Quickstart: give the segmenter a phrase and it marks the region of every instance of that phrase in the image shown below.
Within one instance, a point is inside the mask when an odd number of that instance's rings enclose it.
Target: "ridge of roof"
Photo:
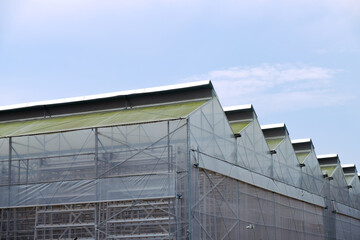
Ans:
[[[312,142],[311,138],[305,138],[303,139],[297,139],[291,140],[292,145],[293,144],[302,143],[309,143],[310,142],[311,143]]]
[[[213,87],[210,80],[200,81],[194,82],[169,85],[158,87],[147,88],[134,90],[129,90],[109,93],[84,96],[58,99],[42,101],[33,102],[17,104],[10,105],[0,106],[0,111],[13,110],[17,109],[33,107],[51,105],[62,104],[85,101],[96,100],[107,98],[122,96],[126,96],[130,95],[160,92],[165,91],[178,90],[186,88],[199,87],[208,85]]]
[[[338,154],[324,154],[322,155],[317,155],[318,160],[319,159],[330,158],[338,158]]]
[[[347,168],[356,167],[355,164],[341,164],[342,169],[343,168]]]
[[[238,111],[242,110],[253,109],[253,105],[251,104],[243,104],[245,105],[241,105],[233,106],[225,107],[222,109],[226,112],[233,111]]]
[[[261,125],[261,129],[263,130],[277,128],[286,128],[286,127],[285,123],[275,123],[277,124],[273,124]]]

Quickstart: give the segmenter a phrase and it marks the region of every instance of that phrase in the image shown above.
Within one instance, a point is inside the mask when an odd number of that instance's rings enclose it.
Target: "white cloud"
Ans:
[[[297,64],[278,64],[274,65],[264,64],[263,65],[250,67],[248,66],[238,67],[234,67],[223,70],[216,70],[203,74],[194,76],[184,79],[184,81],[194,81],[208,79],[212,80],[216,91],[221,101],[224,106],[253,103],[256,108],[266,112],[266,110],[270,105],[273,109],[280,111],[292,109],[327,106],[337,104],[343,104],[352,97],[351,95],[339,92],[336,88],[336,75],[342,71],[318,67],[315,67]]]

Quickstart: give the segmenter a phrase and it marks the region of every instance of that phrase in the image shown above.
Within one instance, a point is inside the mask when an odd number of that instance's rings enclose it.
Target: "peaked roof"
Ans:
[[[357,179],[358,175],[357,170],[355,164],[342,164],[341,166],[343,170],[346,180],[348,184],[348,185],[352,185],[352,181],[353,182],[356,176]]]
[[[325,155],[318,155],[317,157],[322,171],[324,175],[329,175],[327,176],[331,177],[337,168],[339,164],[340,164],[339,159],[337,154],[327,154]]]
[[[307,158],[310,153],[314,148],[312,141],[310,138],[306,138],[308,139],[301,139],[291,140],[291,142],[297,157],[300,163],[304,163],[305,159]]]
[[[246,104],[248,105],[243,105],[228,107],[222,108],[225,112],[227,118],[234,133],[238,133],[244,129],[250,122],[256,118],[256,114],[252,105],[250,104]]]
[[[210,80],[190,83],[173,85],[169,86],[97,95],[82,97],[39,102],[0,107],[0,137],[8,137],[39,134],[82,129],[139,123],[177,119],[186,117],[193,111],[203,104],[215,94]]]
[[[288,137],[288,132],[285,124],[283,123],[280,123],[276,124],[262,125],[261,128],[263,132],[265,138],[270,150],[274,150],[283,140],[287,135]]]

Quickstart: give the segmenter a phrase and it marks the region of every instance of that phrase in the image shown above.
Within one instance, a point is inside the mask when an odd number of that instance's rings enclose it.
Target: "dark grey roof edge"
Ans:
[[[212,83],[209,79],[205,81],[193,82],[166,86],[127,91],[118,92],[79,97],[54,100],[21,104],[0,107],[0,122],[56,116],[60,115],[116,109],[131,108],[136,106],[155,105],[159,104],[193,100],[211,98],[215,93]]]
[[[357,169],[355,164],[341,164],[341,168],[342,168],[345,174],[351,174],[355,175],[356,174],[357,176]]]
[[[295,151],[310,151],[314,149],[314,146],[311,138],[307,138],[305,139],[297,139],[291,140],[291,142]]]
[[[86,101],[97,100],[122,96],[136,95],[152,93],[161,92],[181,90],[185,89],[194,88],[208,87],[213,88],[213,86],[210,80],[203,81],[193,82],[188,83],[178,84],[171,85],[158,87],[148,88],[134,90],[115,92],[102,94],[98,94],[86,96],[67,98],[44,101],[17,104],[4,106],[0,106],[0,111],[12,110],[16,109],[33,107],[51,105],[72,103]]]
[[[323,165],[327,165],[332,164],[330,165],[340,164],[340,162],[338,154],[327,154],[323,155],[317,155],[318,163],[319,161],[320,166]]]
[[[252,104],[248,104],[244,105],[241,105],[228,107],[224,107],[223,109],[229,122],[238,122],[246,120],[252,120],[256,118],[257,118],[257,116],[254,109]]]
[[[265,138],[272,137],[284,137],[289,135],[289,133],[285,124],[286,123],[279,123],[275,124],[261,125],[261,128],[265,137]]]

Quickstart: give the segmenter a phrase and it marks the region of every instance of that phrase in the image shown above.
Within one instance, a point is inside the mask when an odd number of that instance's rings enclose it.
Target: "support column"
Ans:
[[[98,199],[99,192],[98,185],[98,163],[98,128],[95,128],[95,154],[94,158],[95,164],[95,200],[96,200],[94,208],[94,230],[95,240],[99,239],[98,238],[98,215],[99,209],[98,211],[99,206]]]
[[[11,198],[10,196],[11,184],[11,170],[12,152],[12,139],[13,138],[9,137],[9,142],[8,167],[8,202],[8,206],[10,206],[10,202]],[[9,207],[7,210],[7,221],[6,236],[6,240],[9,240],[10,238],[10,217],[11,211]]]
[[[192,208],[191,210],[192,204],[192,182],[191,175],[192,171],[191,152],[192,152],[190,148],[190,128],[189,121],[187,121],[187,171],[188,177],[187,179],[188,183],[187,182],[188,189],[188,196],[187,200],[188,212],[188,230],[187,235],[188,233],[187,239],[191,240],[192,238]]]

